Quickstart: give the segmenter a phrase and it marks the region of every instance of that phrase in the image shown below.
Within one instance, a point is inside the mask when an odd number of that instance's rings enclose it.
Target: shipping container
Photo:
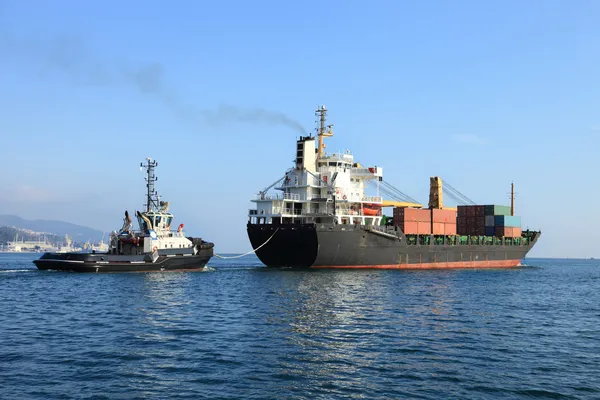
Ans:
[[[456,235],[457,233],[457,225],[455,224],[450,223],[446,223],[444,227],[445,231],[445,235]]]
[[[486,215],[485,218],[485,226],[488,227],[494,227],[495,225],[495,216],[493,215]]]
[[[479,212],[477,209],[478,206],[468,205],[460,205],[458,206],[457,207],[457,212],[458,216],[476,216]]]
[[[502,237],[520,237],[521,235],[521,228],[515,227],[496,226],[498,227],[495,227],[495,236]]]
[[[452,210],[438,209],[432,209],[432,221],[435,222],[451,223],[456,224],[456,211]]]
[[[493,226],[486,226],[485,231],[485,236],[495,236],[495,227]]]
[[[433,222],[433,231],[432,231],[434,235],[456,235],[457,233],[457,224],[447,223]]]
[[[420,234],[427,235],[431,234],[431,222],[416,222],[406,221],[397,225],[402,231],[405,235],[414,234]]]
[[[399,208],[399,218],[405,221],[410,222],[431,222],[431,211],[428,209],[404,208]]]
[[[519,216],[496,215],[495,218],[495,225],[497,226],[516,227],[520,227],[521,225],[521,221]]]
[[[467,226],[480,227],[484,227],[485,225],[485,217],[483,216],[473,216],[471,217],[466,217],[466,224]]]
[[[485,226],[481,225],[483,226],[478,226],[473,228],[472,231],[471,235],[478,236],[485,236]]]
[[[478,206],[474,206],[475,210],[475,216],[484,216],[485,214],[485,206],[483,205],[476,205]]]
[[[512,228],[513,232],[513,236],[511,237],[521,237],[522,235],[522,229],[519,227],[514,227]]]
[[[486,205],[485,208],[485,215],[509,215],[511,214],[511,210],[510,206],[492,205]]]
[[[486,232],[485,227],[483,226],[478,226],[480,227],[473,226],[461,227],[457,226],[457,231],[456,231],[458,235],[462,235],[481,236],[485,236]]]

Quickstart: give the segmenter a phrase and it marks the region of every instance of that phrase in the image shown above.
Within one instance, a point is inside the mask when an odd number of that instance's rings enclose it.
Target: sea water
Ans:
[[[525,267],[514,269],[392,271],[380,270],[268,270],[253,256],[226,260],[213,258],[205,272],[83,274],[37,270],[31,261],[40,254],[0,254],[0,399],[192,399],[385,398],[390,399],[413,398],[425,399],[600,398],[600,261],[528,259]]]

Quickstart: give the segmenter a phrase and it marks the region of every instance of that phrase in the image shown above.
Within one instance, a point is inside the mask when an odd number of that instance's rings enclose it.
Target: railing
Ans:
[[[365,202],[378,203],[382,203],[382,197],[380,196],[365,196],[367,197],[363,197],[361,201]]]
[[[370,170],[367,168],[352,168],[351,171],[352,174],[359,175],[373,175],[374,177],[374,173]]]
[[[382,214],[380,210],[376,215],[370,215],[366,214],[361,210],[341,209],[337,209],[335,214],[342,216],[359,216],[374,217],[381,216]]]
[[[255,195],[254,199],[257,200],[300,200],[300,196],[299,194],[291,193],[283,193],[285,194],[266,195],[268,194]]]
[[[286,208],[278,207],[274,207],[270,210],[263,210],[249,209],[248,216],[263,216],[280,215],[284,216],[288,215],[301,216],[307,216],[328,215],[327,211],[322,209],[316,210],[312,209],[306,212],[300,209]]]

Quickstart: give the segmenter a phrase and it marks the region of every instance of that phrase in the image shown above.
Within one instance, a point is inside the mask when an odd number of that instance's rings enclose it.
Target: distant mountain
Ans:
[[[0,215],[0,226],[10,226],[22,229],[26,229],[38,232],[44,232],[61,236],[68,234],[75,242],[84,242],[88,240],[97,241],[101,239],[103,234],[102,231],[62,221],[48,220],[26,220],[17,216],[11,215]]]

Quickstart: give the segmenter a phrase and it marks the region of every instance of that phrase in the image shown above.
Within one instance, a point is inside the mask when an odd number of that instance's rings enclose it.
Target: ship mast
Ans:
[[[334,135],[332,129],[333,125],[326,125],[326,118],[327,110],[324,105],[323,105],[316,110],[315,114],[319,116],[319,127],[317,128],[318,134],[318,150],[317,159],[320,159],[324,154],[325,145],[323,142],[323,137],[330,137]]]
[[[147,183],[147,197],[145,206],[146,208],[146,212],[152,211],[153,207],[157,209],[158,205],[154,199],[153,201],[153,196],[156,196],[156,192],[154,187],[154,183],[158,180],[154,173],[154,168],[159,164],[155,161],[150,158],[147,158],[147,164],[140,163],[140,167],[145,167],[147,172],[147,176],[145,179]]]
[[[514,216],[514,184],[515,183],[511,182],[511,216]]]

